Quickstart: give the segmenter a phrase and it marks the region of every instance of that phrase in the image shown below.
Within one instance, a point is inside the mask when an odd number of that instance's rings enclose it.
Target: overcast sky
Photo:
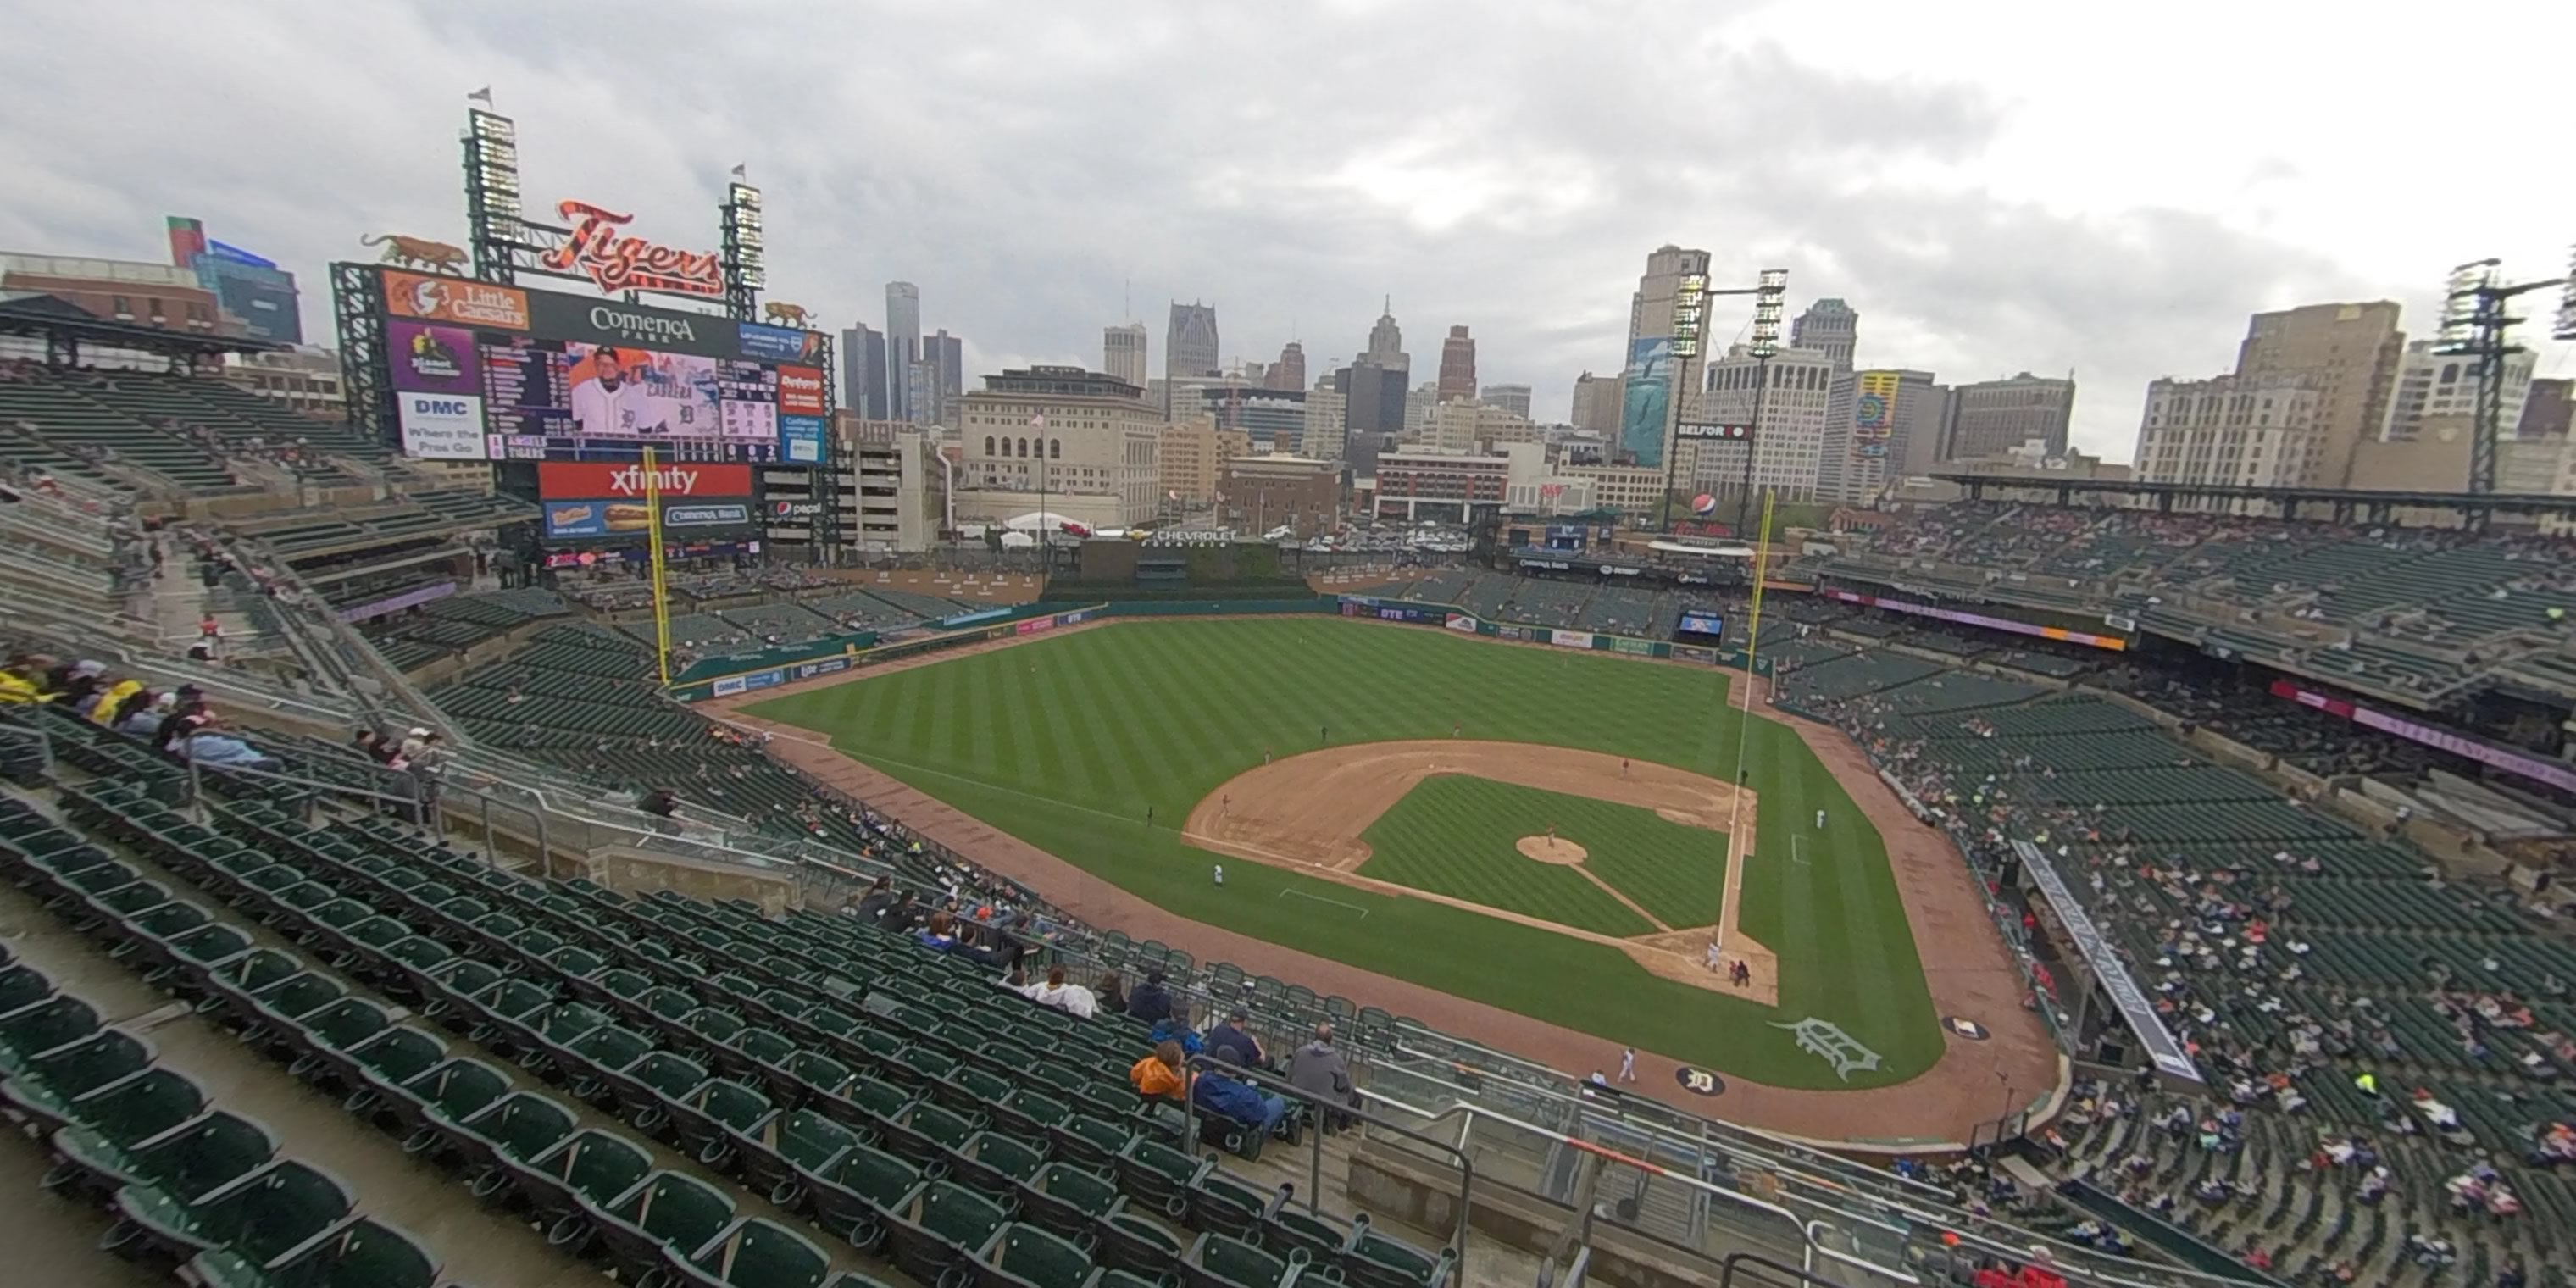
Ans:
[[[1860,361],[1934,369],[1946,381],[2076,371],[2078,444],[2126,459],[2148,379],[2225,370],[2251,310],[2340,297],[2401,299],[2411,335],[2429,333],[2441,278],[2456,261],[2497,255],[2520,277],[2558,276],[2576,233],[2576,189],[2551,78],[2576,39],[2576,3],[2510,0],[2433,27],[2320,3],[2176,3],[2112,10],[2033,4],[1354,0],[1325,3],[533,3],[247,0],[221,6],[104,0],[14,7],[0,116],[0,250],[164,258],[163,214],[198,215],[214,237],[272,256],[304,277],[308,334],[328,342],[327,262],[361,256],[365,232],[464,240],[456,134],[469,90],[487,84],[519,126],[529,210],[569,197],[636,211],[638,235],[710,250],[726,170],[743,162],[766,192],[773,299],[805,303],[828,326],[883,323],[883,282],[917,282],[926,325],[964,336],[971,373],[1042,360],[1093,365],[1130,289],[1160,372],[1168,301],[1214,301],[1228,358],[1272,359],[1287,338],[1303,340],[1311,374],[1356,352],[1389,293],[1419,373],[1430,373],[1449,324],[1473,327],[1482,381],[1532,383],[1540,420],[1563,419],[1576,373],[1618,369],[1630,295],[1647,251],[1668,241],[1712,250],[1719,278],[1789,268],[1792,311],[1828,294],[1861,311]],[[2498,63],[2532,50],[2528,71],[2501,76],[2440,61],[2465,46]],[[2500,130],[2442,120],[2493,93]],[[2576,375],[2568,345],[2550,345],[2540,373]]]

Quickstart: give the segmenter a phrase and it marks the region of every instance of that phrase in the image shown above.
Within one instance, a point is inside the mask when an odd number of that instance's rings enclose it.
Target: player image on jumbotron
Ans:
[[[586,370],[575,371],[570,398],[572,419],[579,435],[636,436],[668,432],[666,402],[655,397],[647,382],[637,379],[628,366],[630,355],[611,346],[599,346],[586,358]],[[631,356],[649,361],[649,357],[639,352]]]

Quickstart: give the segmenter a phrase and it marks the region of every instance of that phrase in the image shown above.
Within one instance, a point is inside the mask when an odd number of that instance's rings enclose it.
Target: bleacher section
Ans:
[[[58,452],[52,460],[25,460],[26,464],[70,471],[98,480],[114,480],[123,472],[132,472],[171,490],[201,495],[223,495],[248,491],[215,451],[176,433],[163,430],[86,396],[83,387],[103,388],[117,377],[100,373],[84,373],[69,385],[41,378],[0,382],[0,422],[13,426],[23,440],[29,426]]]

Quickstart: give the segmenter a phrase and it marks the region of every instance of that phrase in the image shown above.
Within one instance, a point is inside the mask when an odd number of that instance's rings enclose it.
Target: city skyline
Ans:
[[[2458,202],[2386,181],[2388,158],[2435,146],[2467,170],[2535,175],[2547,136],[2511,129],[2462,139],[2427,113],[2396,110],[2385,130],[2313,113],[2355,79],[2411,84],[2424,65],[2403,31],[2350,24],[2332,33],[2336,58],[2285,64],[2258,51],[2321,38],[2295,15],[2184,7],[2123,38],[2122,57],[2030,58],[1931,12],[1863,1],[1824,12],[1757,6],[1626,28],[1594,6],[1536,4],[1507,29],[1462,5],[1409,4],[1376,56],[1431,70],[1355,97],[1336,77],[1248,72],[1221,112],[1194,111],[1159,71],[1183,29],[1155,14],[1043,14],[999,28],[972,13],[743,13],[684,50],[634,47],[632,75],[606,78],[573,54],[589,43],[576,16],[280,0],[196,34],[124,6],[32,10],[18,33],[30,49],[116,48],[126,75],[110,82],[65,59],[32,59],[0,104],[51,126],[10,139],[13,194],[0,208],[0,249],[155,260],[161,214],[186,209],[314,284],[329,261],[370,257],[355,237],[391,231],[462,242],[453,141],[466,91],[485,84],[519,124],[530,211],[576,196],[636,212],[638,231],[676,246],[711,248],[724,173],[739,162],[767,196],[770,300],[805,304],[827,329],[882,324],[882,283],[914,281],[963,347],[967,378],[1042,361],[1097,365],[1102,326],[1171,299],[1224,301],[1224,361],[1265,360],[1293,337],[1325,372],[1362,350],[1376,299],[1391,290],[1418,336],[1472,326],[1482,379],[1531,384],[1537,419],[1564,420],[1577,373],[1615,374],[1638,257],[1661,243],[1711,247],[1717,283],[1788,267],[1793,311],[1838,296],[1869,318],[1856,361],[1937,371],[1945,383],[2077,371],[2076,447],[2128,457],[2149,380],[2227,371],[2248,314],[2321,301],[2395,299],[2409,340],[2431,334],[2442,275],[2457,261],[2496,254],[2520,278],[2558,275],[2570,232],[2558,202]],[[2175,103],[2151,121],[2126,110],[2176,58],[2245,87],[2250,100]],[[1906,80],[1853,77],[1839,50],[1854,21],[1915,52]],[[1085,176],[1069,160],[1107,121],[1142,122],[1128,173]],[[677,74],[682,58],[758,61],[777,92],[756,101]],[[1345,28],[1318,13],[1271,29],[1278,66],[1314,66]],[[2490,19],[2540,48],[2576,39],[2576,13],[2532,2]],[[1617,139],[1616,119],[1660,119],[1659,103],[1715,88],[1706,110],[1672,128]],[[1498,97],[1479,89],[1499,71],[1611,91]],[[773,127],[782,112],[849,144],[818,153]],[[2565,376],[2576,360],[2531,326],[2539,377]],[[1238,155],[1242,129],[1277,139],[1284,154],[1251,168]],[[329,340],[329,291],[306,290],[306,335]],[[683,22],[690,10],[644,1],[626,13],[640,27]],[[1738,301],[1710,307],[1712,346],[1738,339]],[[2223,15],[2236,37],[2215,49],[2192,34]],[[949,67],[934,52],[972,44],[990,61]],[[208,147],[228,130],[258,133],[258,149]],[[1017,78],[1002,69],[1034,58],[1061,75]],[[596,146],[608,120],[629,144]]]

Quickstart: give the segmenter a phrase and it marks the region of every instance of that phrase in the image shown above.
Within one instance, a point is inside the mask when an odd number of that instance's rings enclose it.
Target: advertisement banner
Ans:
[[[2031,623],[1957,611],[1906,601],[1833,589],[1823,589],[1815,593],[1837,600],[1955,623],[2079,644],[2111,651],[2125,651],[2129,645],[2123,639]]]
[[[785,682],[785,673],[783,669],[772,669],[745,675],[728,676],[716,679],[711,686],[711,696],[721,697],[776,686]]]
[[[785,394],[784,369],[781,386],[782,411],[778,418],[779,438],[778,458],[782,463],[811,465],[824,463],[826,459],[825,443],[828,421],[820,415],[791,415],[784,410]]]
[[[1092,615],[1092,610],[1085,609],[1057,615],[1055,619],[1060,626],[1070,626],[1079,624],[1089,619]]]
[[[1672,341],[1670,337],[1640,337],[1631,343],[1617,448],[1641,466],[1652,468],[1663,465],[1665,434],[1669,418]]]
[[[2367,727],[2457,755],[2499,770],[2569,792],[2576,792],[2576,768],[2462,734],[2309,690],[2290,680],[2276,680],[2267,691],[2276,696]]]
[[[847,670],[851,664],[850,659],[846,657],[836,657],[813,662],[800,664],[792,668],[792,679],[801,680],[821,675],[837,673]]]
[[[1478,631],[1479,623],[1475,617],[1461,614],[1450,614],[1446,620],[1446,628],[1464,633],[1473,634]]]
[[[1547,643],[1560,647],[1589,650],[1595,646],[1593,633],[1552,629],[1548,633]]]
[[[810,351],[819,348],[819,333],[751,323],[737,323],[737,347],[741,356],[761,361],[802,362],[815,355]]]
[[[388,268],[382,271],[387,312],[395,317],[481,328],[528,330],[531,324],[530,293],[519,289],[460,279],[425,275]]]
[[[1016,623],[1016,633],[1020,635],[1029,635],[1049,631],[1057,625],[1053,618],[1035,618]]]
[[[1677,644],[1671,647],[1670,655],[1673,659],[1713,665],[1719,661],[1716,650],[1700,647]]]
[[[1531,640],[1530,629],[1515,625],[1502,625],[1497,628],[1496,634],[1497,638],[1513,642],[1527,642]]]
[[[1680,632],[1720,636],[1724,634],[1724,619],[1722,615],[1710,610],[1685,610],[1680,620],[1679,627]]]
[[[587,462],[541,462],[538,467],[540,497],[545,499],[642,498],[647,494],[646,472],[640,464]],[[656,466],[652,482],[663,498],[738,498],[753,494],[752,467],[739,464],[670,464]]]
[[[616,536],[641,538],[650,532],[650,512],[645,500],[550,500],[543,502],[545,536],[551,540]],[[712,503],[673,502],[665,497],[662,509],[665,530],[747,526],[751,522],[748,502]]]
[[[526,292],[530,321],[526,328],[544,337],[621,347],[631,346],[704,357],[765,359],[744,353],[739,323],[719,316],[594,299],[554,292]]]
[[[439,460],[480,460],[489,459],[481,397],[420,393],[397,393],[398,422],[403,454],[419,458]]]
[[[410,321],[388,322],[387,344],[393,389],[404,392],[454,395],[479,398],[483,391],[477,349],[471,331],[467,328]]]
[[[787,521],[809,519],[820,512],[822,507],[819,502],[807,500],[777,500],[767,503],[766,512],[771,521]]]
[[[1654,647],[1651,641],[1628,637],[1611,637],[1612,652],[1635,656],[1654,656]]]
[[[799,366],[780,366],[778,370],[778,408],[781,415],[794,415],[820,418],[830,414],[824,402],[824,387],[822,374],[818,369]]]
[[[666,505],[663,514],[664,526],[676,528],[738,526],[750,523],[750,513],[748,504],[737,503]]]

